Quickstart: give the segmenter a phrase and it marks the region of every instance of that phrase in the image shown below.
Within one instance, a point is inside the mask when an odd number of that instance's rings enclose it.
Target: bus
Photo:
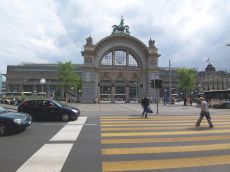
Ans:
[[[204,96],[206,99],[207,100],[211,99],[224,100],[230,100],[230,89],[225,89],[227,90],[216,90],[204,91]]]
[[[31,92],[3,92],[3,96],[6,97],[15,97],[20,96],[18,97],[27,96],[31,96],[34,94]]]

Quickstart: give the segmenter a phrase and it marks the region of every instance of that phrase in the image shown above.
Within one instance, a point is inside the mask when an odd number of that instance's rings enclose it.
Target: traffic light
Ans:
[[[158,79],[152,79],[151,82],[151,87],[154,88],[162,88],[162,80]]]
[[[162,80],[159,79],[158,82],[158,88],[162,88]]]
[[[154,88],[155,88],[155,79],[152,79],[151,82],[151,87]]]

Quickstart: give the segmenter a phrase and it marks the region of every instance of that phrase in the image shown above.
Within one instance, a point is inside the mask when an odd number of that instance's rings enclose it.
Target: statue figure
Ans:
[[[149,43],[149,47],[155,47],[155,41],[150,38]]]
[[[121,20],[119,25],[114,25],[112,26],[113,30],[112,34],[113,33],[123,33],[130,34],[129,27],[130,26],[126,25],[124,27],[124,20],[122,15]]]
[[[92,45],[93,43],[91,35],[90,37],[89,35],[86,39],[86,45]]]

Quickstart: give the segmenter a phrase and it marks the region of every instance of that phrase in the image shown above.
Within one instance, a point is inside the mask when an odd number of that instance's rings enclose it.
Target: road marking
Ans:
[[[207,127],[209,126],[204,126],[206,123],[205,123],[201,125],[201,127],[197,128],[194,127],[196,126],[188,126],[190,125],[184,126],[161,126],[145,127],[141,126],[137,127],[131,127],[133,128],[129,127],[130,128],[126,127],[118,127],[120,128],[114,127],[113,128],[105,127],[101,128],[102,133],[103,132],[114,131],[140,131],[155,130],[153,131],[160,130],[167,130],[178,129],[189,130],[187,129],[191,130],[208,129]],[[229,123],[228,125],[219,125],[215,124],[215,129],[224,128],[228,128],[230,127]],[[202,128],[203,125],[204,127]]]
[[[117,137],[138,136],[157,136],[174,135],[188,135],[203,134],[207,134],[224,133],[230,133],[230,129],[222,130],[215,130],[209,129],[211,130],[206,130],[190,131],[172,131],[162,132],[131,132],[115,133],[101,133],[101,137]]]
[[[196,120],[189,120],[191,121],[185,120],[180,120],[176,121],[172,120],[168,121],[164,120],[165,121],[155,120],[150,121],[148,120],[149,121],[145,120],[144,121],[142,120],[130,121],[126,120],[128,121],[112,121],[100,122],[102,125],[107,124],[139,124],[154,123],[152,122],[164,124],[165,123],[169,124],[172,123],[187,123],[196,122]],[[225,122],[230,122],[230,120],[228,121],[222,119],[220,120],[212,120],[216,122],[214,123]]]
[[[70,124],[68,125],[67,125],[60,130],[57,134],[50,139],[50,141],[75,141],[77,138],[83,126],[86,121],[87,117],[80,117],[75,121],[71,121],[66,124]]]
[[[185,119],[190,118],[194,118],[199,117],[199,114],[193,114],[191,115],[185,115],[187,116],[183,115],[164,115],[148,116],[150,117],[146,120],[151,119],[156,119],[160,118],[163,119],[167,119],[171,118],[173,119],[177,118],[180,119],[184,118]],[[141,114],[137,116],[101,116],[100,119],[105,120],[118,120],[133,119],[137,119],[141,117]],[[214,118],[222,118],[227,117],[225,118],[230,118],[229,114],[224,114],[222,115],[211,115],[213,119]]]
[[[87,117],[80,117],[75,121],[73,121],[66,123],[70,125],[65,125],[57,134],[50,139],[50,143],[48,143],[43,146],[33,155],[16,171],[19,172],[32,172],[30,171],[39,172],[57,172],[61,171],[62,168],[74,143],[56,144],[51,143],[54,141],[76,141],[81,130],[83,126],[86,121]]]
[[[164,138],[150,138],[132,139],[103,139],[101,140],[101,144],[118,144],[135,143],[153,143],[170,142],[181,142],[198,141],[205,141],[222,140],[230,140],[230,136],[226,135],[224,136],[208,136],[190,137],[182,137]]]
[[[195,129],[194,124],[198,118],[198,114],[195,118],[191,116],[183,118],[185,116],[177,116],[176,118],[173,116],[159,116],[157,119],[151,118],[146,119],[130,117],[114,118],[100,118],[101,134],[101,143],[102,147],[101,151],[104,159],[105,159],[102,163],[102,168],[104,172],[115,171],[127,171],[152,170],[178,168],[199,167],[215,165],[221,165],[230,164],[230,155],[195,157],[183,158],[185,152],[195,152],[191,154],[196,156],[196,152],[207,153],[210,151],[219,151],[230,150],[230,143],[220,144],[213,141],[230,140],[230,129],[229,125],[230,120],[230,116],[214,116],[217,118],[212,118],[215,128],[213,129],[207,129],[208,125],[206,120],[204,120],[201,127]],[[126,157],[138,155],[156,154],[161,154],[162,159],[156,160],[147,160],[143,159],[143,156],[140,156],[141,159],[130,161],[119,161],[119,155],[124,155],[121,157]],[[167,153],[178,153],[179,158],[172,159],[168,159]],[[192,142],[195,141],[195,145],[182,146],[178,144],[185,142]],[[152,145],[151,143],[164,143],[168,143],[167,146],[161,147]],[[122,145],[117,144],[133,144],[131,145],[126,145],[122,149]],[[201,141],[209,141],[208,145]],[[133,146],[140,143],[142,144],[135,147]],[[171,144],[175,142],[178,145]],[[108,158],[112,160],[108,162]],[[142,143],[149,143],[146,145]],[[107,146],[104,149],[103,146]],[[115,156],[115,160],[112,158]]]
[[[165,153],[169,153],[188,152],[192,152],[203,151],[222,150],[229,150],[230,148],[230,144],[210,144],[206,145],[199,145],[183,146],[157,147],[142,147],[124,148],[114,148],[102,149],[102,154],[105,155],[119,155],[136,154],[154,154]]]
[[[160,123],[156,121],[156,123],[143,123],[139,124],[141,123],[135,124],[101,124],[101,127],[123,127],[128,126],[126,127],[130,126],[128,127],[135,126],[188,126],[188,123],[179,123],[179,124],[175,122],[176,123]],[[229,122],[215,122],[215,124],[230,124],[230,120]],[[195,123],[195,121],[192,122]],[[191,121],[190,123],[192,123]]]
[[[207,166],[216,165],[223,165],[230,164],[230,155],[222,155],[220,156],[199,157],[191,158],[182,158],[174,159],[154,160],[148,160],[128,161],[122,161],[106,162],[102,162],[102,164],[103,172],[133,171],[144,170],[149,170],[166,169],[195,167]]]
[[[71,149],[73,144],[45,144],[27,161],[16,171],[19,172],[32,172],[30,171],[37,172],[48,172],[52,171],[57,172],[61,171],[61,169]]]

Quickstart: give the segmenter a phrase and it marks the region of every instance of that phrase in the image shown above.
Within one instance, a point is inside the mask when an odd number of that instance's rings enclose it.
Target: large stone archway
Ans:
[[[155,92],[150,86],[150,80],[159,73],[158,68],[158,59],[159,55],[152,39],[149,40],[149,45],[147,46],[138,39],[128,34],[120,33],[115,33],[94,44],[91,37],[87,38],[82,54],[84,58],[84,63],[82,67],[82,74],[83,72],[82,80],[83,84],[81,101],[84,103],[91,103],[95,102],[95,99],[104,101],[115,102],[120,101],[129,102],[134,100],[137,101],[144,95],[154,98]]]

